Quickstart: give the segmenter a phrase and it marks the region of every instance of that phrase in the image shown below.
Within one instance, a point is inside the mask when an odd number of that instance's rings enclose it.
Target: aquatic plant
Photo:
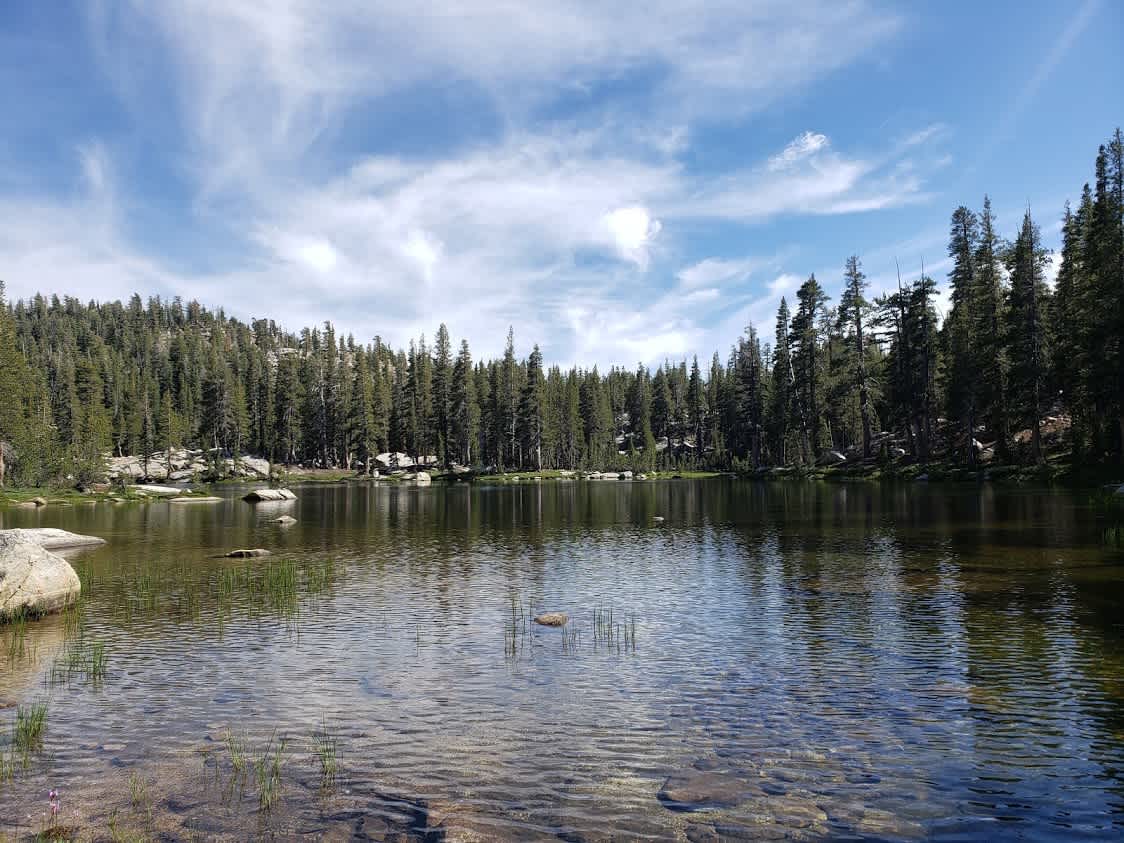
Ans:
[[[43,738],[47,724],[47,703],[34,703],[29,706],[17,706],[15,728],[13,738],[13,747],[26,754],[41,749]]]
[[[247,759],[244,735],[236,735],[232,732],[228,731],[223,739],[225,743],[232,767],[233,774],[237,777],[244,776],[246,769],[246,763]]]
[[[259,809],[268,812],[280,794],[281,776],[286,741],[283,737],[278,740],[274,734],[269,739],[254,763],[254,775],[259,797]]]
[[[314,753],[320,767],[322,788],[329,789],[335,784],[338,772],[338,747],[336,737],[330,733],[325,724],[319,732],[313,735]]]
[[[84,620],[84,601],[80,598],[63,611],[64,633],[65,637],[69,639],[80,636]]]
[[[93,682],[99,682],[106,677],[108,666],[108,654],[104,642],[87,639],[83,636],[79,636],[70,642],[64,652],[52,667],[50,678],[52,682],[70,681],[77,676],[82,676]]]
[[[135,812],[146,806],[147,800],[147,785],[138,773],[132,772],[129,778],[130,804]]]
[[[8,620],[6,639],[7,662],[11,664],[27,656],[27,647],[26,643],[28,626],[26,613],[21,611],[10,616]]]

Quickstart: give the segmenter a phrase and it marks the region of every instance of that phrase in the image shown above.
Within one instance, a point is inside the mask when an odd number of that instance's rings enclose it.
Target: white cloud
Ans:
[[[604,215],[603,219],[617,251],[621,257],[634,263],[643,270],[648,264],[648,250],[661,228],[661,222],[653,219],[647,209],[641,206],[628,206],[615,209]]]
[[[757,301],[739,288],[759,269],[781,272],[776,258],[709,258],[683,268],[666,291],[660,268],[687,263],[689,226],[730,221],[745,225],[791,213],[848,213],[918,201],[924,174],[895,168],[903,152],[881,159],[838,151],[824,134],[805,132],[786,147],[729,173],[700,175],[683,163],[699,122],[742,117],[864,55],[899,29],[900,20],[858,0],[843,4],[820,0],[659,0],[642,8],[573,0],[527,6],[487,0],[462,8],[431,0],[408,5],[370,0],[274,0],[265,11],[259,0],[198,0],[151,4],[134,0],[122,13],[91,3],[91,28],[104,63],[143,131],[147,120],[182,127],[182,147],[168,150],[167,162],[186,182],[188,216],[231,233],[222,259],[183,268],[136,233],[142,227],[108,148],[85,143],[79,156],[84,188],[74,196],[0,196],[6,227],[0,234],[0,267],[16,296],[44,289],[108,298],[139,292],[192,296],[241,316],[272,316],[293,327],[332,319],[362,339],[378,332],[397,345],[445,320],[483,355],[500,351],[507,325],[515,323],[521,337],[542,340],[551,359],[608,363],[680,354],[714,338],[701,329]],[[425,85],[466,92],[495,113],[498,129],[413,154],[380,152],[381,125],[371,120],[388,98],[411,98]],[[581,99],[601,81],[634,81],[639,98]],[[561,98],[585,103],[563,124],[544,124],[540,115]],[[148,76],[169,80],[152,102]]]
[[[761,262],[750,258],[736,260],[715,258],[706,258],[679,271],[678,278],[682,287],[689,288],[744,280]]]
[[[409,237],[403,246],[403,253],[409,258],[417,263],[426,282],[431,282],[433,278],[433,271],[441,257],[442,245],[424,232],[415,230],[410,233]]]
[[[774,298],[794,292],[804,279],[794,274],[788,273],[783,273],[772,280],[768,285],[768,289]]]
[[[797,162],[810,157],[827,147],[829,143],[827,136],[809,131],[805,131],[788,144],[782,152],[770,159],[769,164],[769,169],[774,171],[787,169]]]

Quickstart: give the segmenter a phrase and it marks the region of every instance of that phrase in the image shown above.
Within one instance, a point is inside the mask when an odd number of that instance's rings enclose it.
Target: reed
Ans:
[[[79,675],[95,683],[105,679],[108,669],[108,654],[104,642],[87,639],[81,635],[69,642],[65,651],[52,667],[49,678],[52,683],[69,682]]]
[[[234,778],[244,778],[246,771],[247,757],[245,735],[236,735],[229,730],[224,737],[224,741],[230,760]]]
[[[321,788],[328,789],[334,786],[338,773],[338,742],[336,737],[330,733],[326,725],[321,727],[320,731],[313,736],[314,755],[319,764],[321,776]]]
[[[8,663],[12,664],[26,657],[28,653],[27,642],[27,635],[28,623],[26,613],[21,611],[11,616],[8,620],[6,639],[6,650]]]
[[[282,769],[287,739],[283,737],[278,740],[275,733],[270,738],[254,762],[254,774],[259,796],[259,808],[264,811],[269,812],[280,795]]]
[[[18,750],[25,754],[41,750],[45,731],[47,726],[47,703],[42,702],[24,706],[17,706],[15,729],[13,737],[13,748]]]
[[[130,797],[130,804],[134,811],[138,811],[146,807],[148,801],[147,784],[138,773],[134,772],[130,775],[129,781]]]

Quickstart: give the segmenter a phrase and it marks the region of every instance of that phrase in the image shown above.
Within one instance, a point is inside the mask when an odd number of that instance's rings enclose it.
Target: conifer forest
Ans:
[[[1096,153],[1091,180],[1064,209],[1027,209],[1016,231],[998,230],[989,198],[951,211],[947,279],[903,275],[890,293],[871,295],[860,255],[840,260],[841,292],[833,301],[822,278],[807,277],[792,300],[779,300],[774,333],[765,337],[752,328],[709,359],[674,360],[655,366],[562,369],[549,363],[515,324],[500,359],[480,360],[443,325],[403,348],[338,334],[330,323],[294,331],[265,318],[246,323],[196,303],[134,296],[127,302],[88,302],[47,294],[0,305],[0,482],[26,486],[90,483],[102,475],[108,455],[151,454],[175,447],[193,447],[224,455],[257,455],[285,465],[368,471],[379,453],[401,453],[451,466],[499,471],[552,469],[733,470],[810,466],[833,461],[942,460],[974,468],[982,463],[1040,465],[1055,451],[1077,465],[1120,464],[1124,446],[1124,143],[1119,128]],[[1062,242],[1054,281],[1039,226],[1054,224],[1060,212]],[[948,282],[949,311],[937,312],[937,288]]]

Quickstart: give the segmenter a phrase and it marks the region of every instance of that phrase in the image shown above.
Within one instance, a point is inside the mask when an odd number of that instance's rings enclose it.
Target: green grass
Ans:
[[[649,478],[658,479],[666,479],[670,478],[681,479],[706,479],[724,476],[724,472],[716,471],[692,470],[661,470],[646,473]]]
[[[246,743],[244,735],[236,735],[232,732],[228,731],[224,739],[230,761],[232,766],[232,770],[235,777],[243,777],[247,769],[247,762]]]
[[[5,638],[8,664],[12,664],[22,659],[28,655],[27,635],[28,621],[25,613],[19,612],[9,618]]]
[[[318,732],[312,736],[314,755],[318,762],[321,774],[321,787],[328,790],[335,784],[339,770],[338,757],[338,742],[336,737],[330,733],[326,725]]]
[[[287,742],[283,737],[279,739],[274,734],[267,742],[254,762],[254,776],[258,791],[260,809],[267,812],[271,810],[274,803],[280,796],[282,767],[284,762],[284,754]]]
[[[47,725],[47,704],[42,702],[17,707],[15,727],[13,735],[13,748],[25,754],[42,750],[43,738]]]
[[[139,811],[148,807],[148,796],[147,785],[143,778],[137,773],[133,772],[130,776],[129,780],[130,798],[130,805],[134,811]]]

